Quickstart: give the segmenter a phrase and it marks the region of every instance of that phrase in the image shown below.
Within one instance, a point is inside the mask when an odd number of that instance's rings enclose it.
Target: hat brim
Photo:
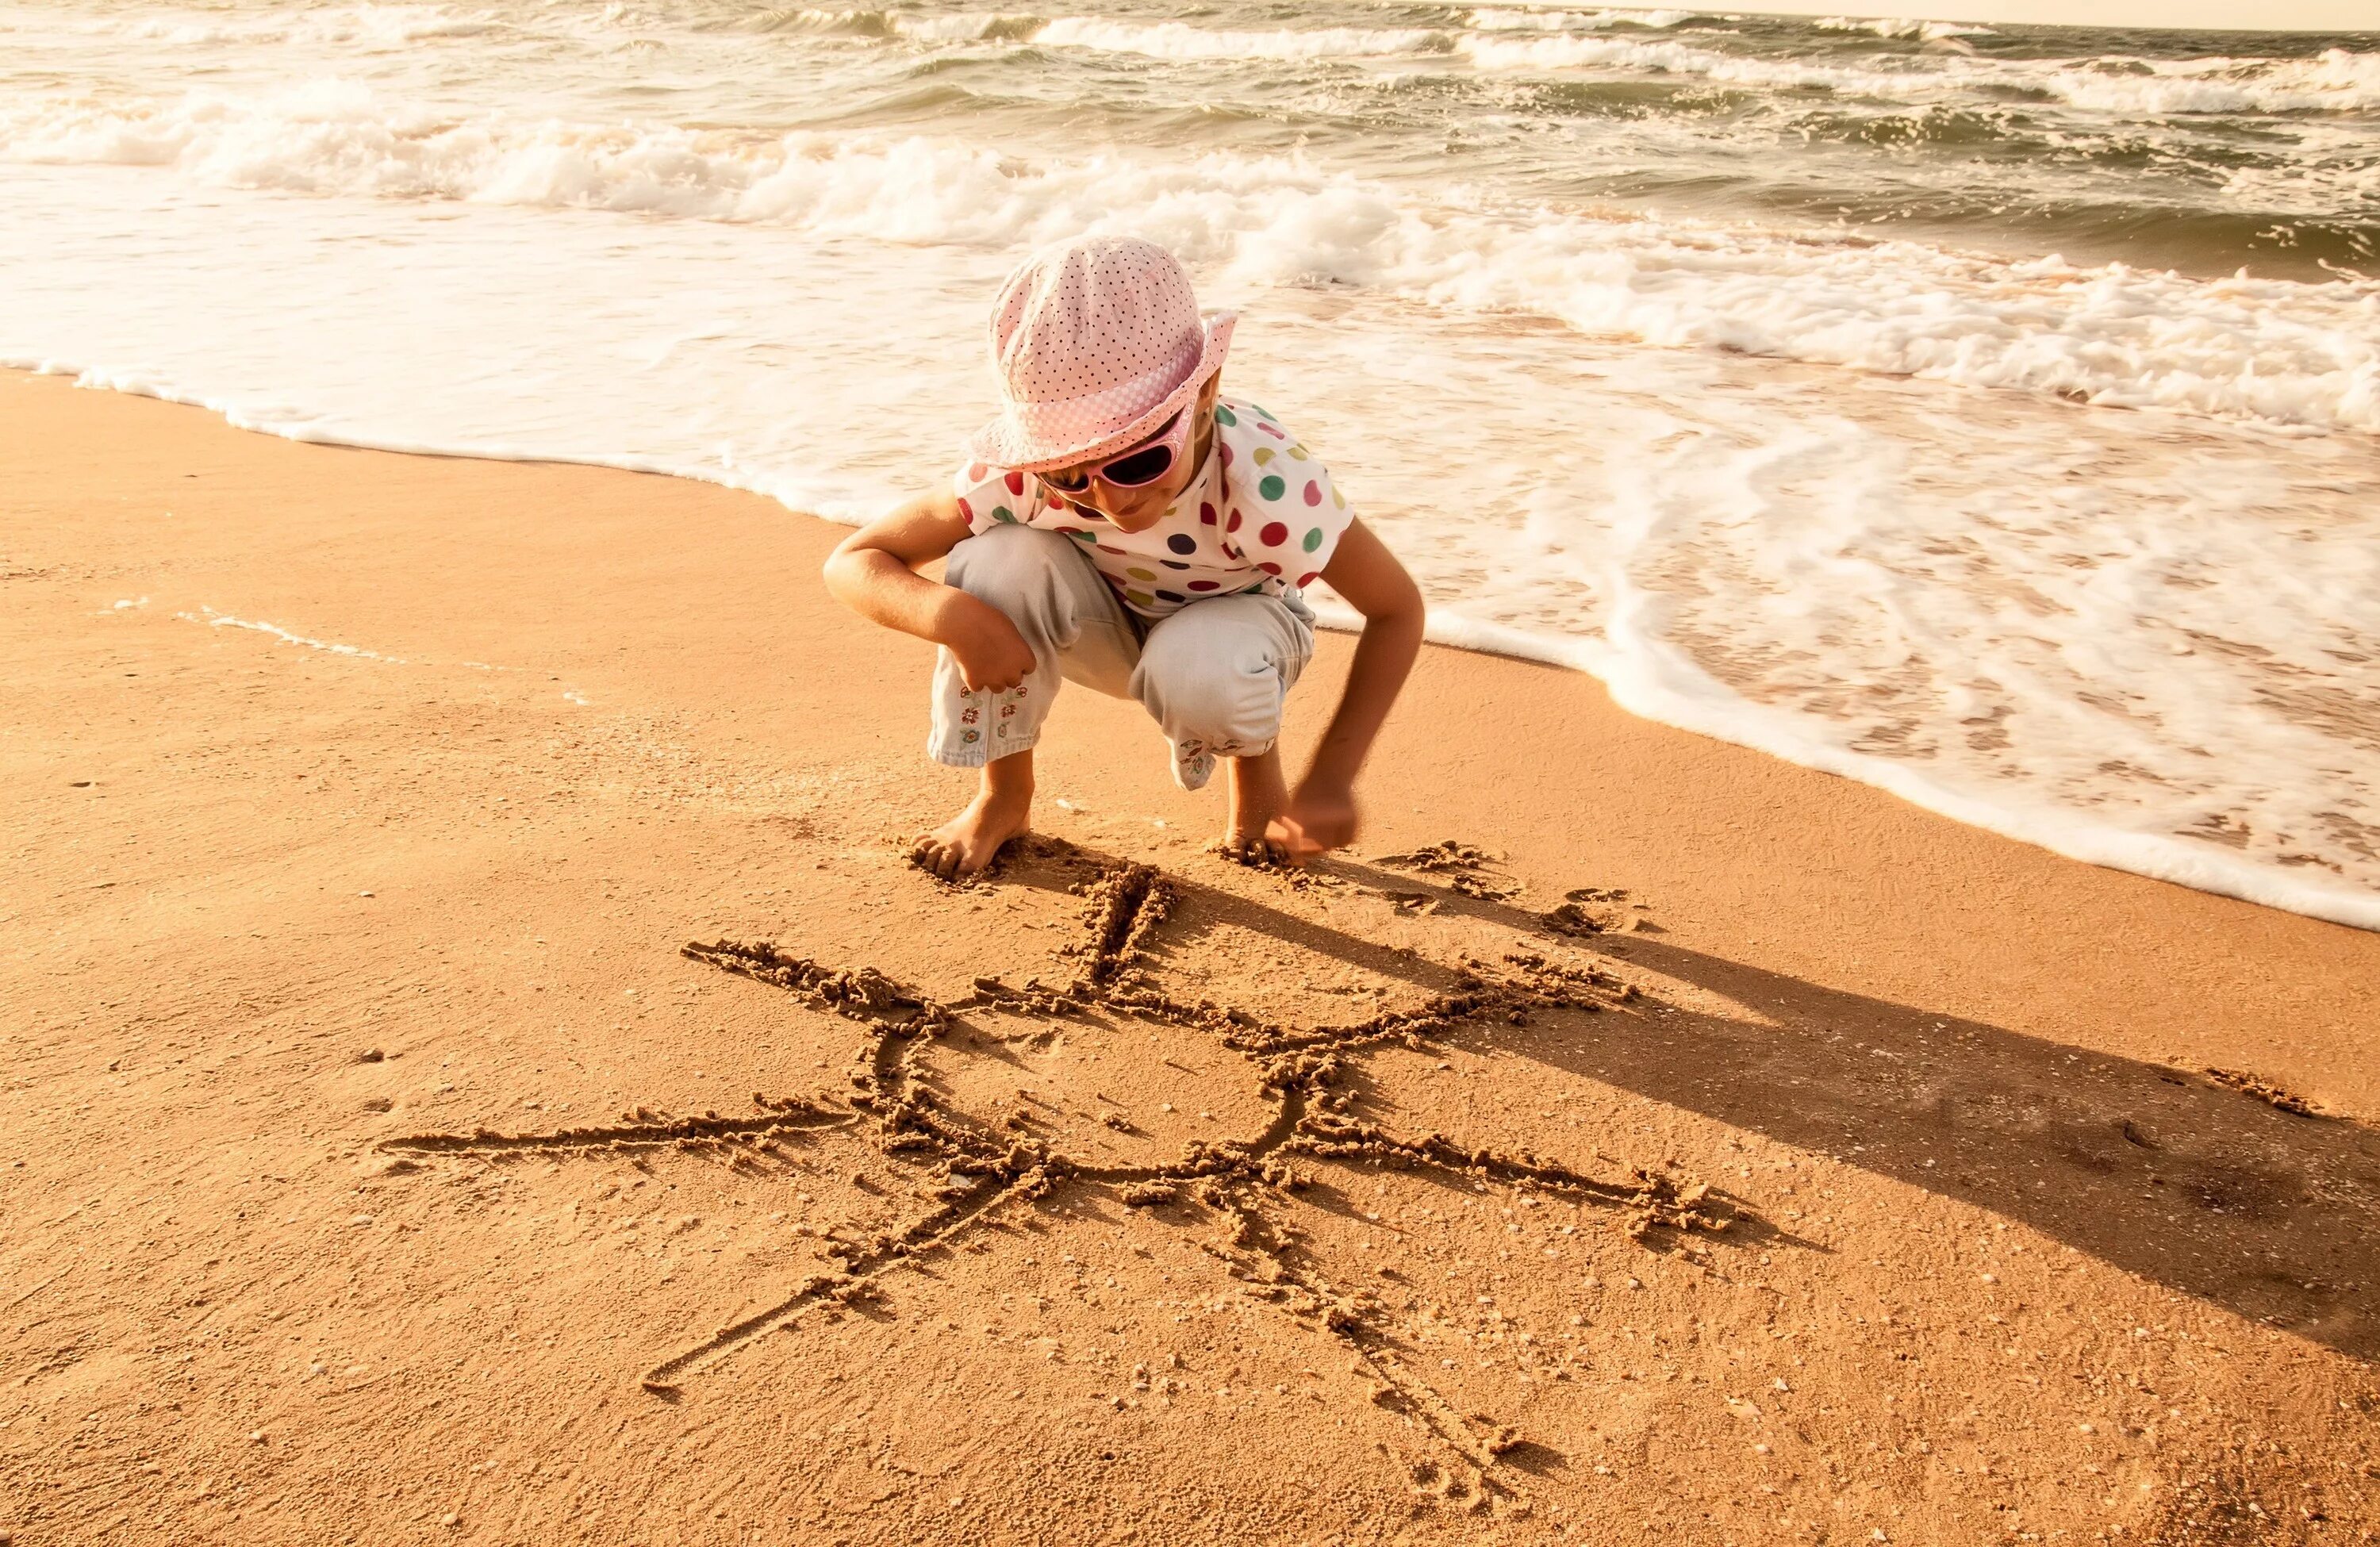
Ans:
[[[1192,401],[1224,362],[1237,319],[1235,311],[1222,311],[1202,320],[1203,336],[1201,358],[1181,385],[1148,411],[1118,431],[1076,445],[1038,444],[1005,412],[971,436],[967,446],[977,459],[1009,470],[1033,472],[1090,460],[1147,439]]]

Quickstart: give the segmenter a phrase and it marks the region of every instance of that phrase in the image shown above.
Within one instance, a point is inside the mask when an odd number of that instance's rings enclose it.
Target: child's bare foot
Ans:
[[[979,873],[990,864],[1004,844],[1027,831],[1035,786],[1029,749],[986,764],[977,795],[960,813],[919,841],[911,852],[912,862],[940,878],[949,882]]]
[[[1260,756],[1226,760],[1230,816],[1218,851],[1237,863],[1255,866],[1279,865],[1289,859],[1285,849],[1267,832],[1288,804],[1288,795],[1278,748]]]

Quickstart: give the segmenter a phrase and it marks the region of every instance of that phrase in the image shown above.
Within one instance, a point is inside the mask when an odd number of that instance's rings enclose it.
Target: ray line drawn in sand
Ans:
[[[1470,962],[1422,1006],[1342,1026],[1289,1027],[1234,1008],[1170,997],[1142,962],[1174,902],[1175,887],[1148,865],[1111,866],[1081,891],[1088,902],[1079,972],[1062,988],[978,977],[969,995],[943,1004],[870,968],[836,969],[762,943],[689,943],[686,957],[781,989],[809,1005],[867,1027],[843,1104],[755,1096],[759,1116],[667,1118],[638,1107],[617,1125],[535,1134],[426,1133],[384,1140],[383,1151],[416,1156],[585,1154],[657,1147],[717,1150],[839,1127],[859,1133],[890,1160],[927,1170],[938,1205],[902,1226],[860,1241],[829,1237],[837,1268],[807,1278],[783,1298],[651,1367],[641,1379],[646,1390],[674,1398],[680,1380],[814,1308],[869,1297],[875,1275],[945,1246],[1010,1204],[1037,1200],[1065,1186],[1107,1187],[1129,1208],[1196,1207],[1223,1226],[1200,1245],[1258,1300],[1342,1344],[1374,1383],[1373,1400],[1409,1414],[1470,1468],[1473,1498],[1513,1493],[1493,1473],[1524,1442],[1511,1428],[1463,1414],[1401,1359],[1387,1309],[1370,1290],[1342,1291],[1313,1262],[1275,1207],[1312,1182],[1293,1162],[1432,1172],[1467,1184],[1531,1188],[1624,1212],[1633,1236],[1681,1239],[1725,1231],[1742,1212],[1730,1198],[1640,1169],[1616,1182],[1536,1156],[1468,1146],[1437,1133],[1408,1139],[1356,1118],[1345,1082],[1353,1054],[1394,1045],[1418,1050],[1468,1029],[1524,1022],[1536,1010],[1597,1011],[1635,999],[1637,991],[1597,970],[1564,968],[1529,951],[1505,955],[1506,975]],[[932,1041],[985,1016],[1016,1017],[1040,1026],[1098,1014],[1207,1030],[1250,1064],[1275,1114],[1250,1139],[1191,1140],[1174,1161],[1129,1166],[1084,1164],[1036,1139],[1005,1137],[942,1103],[927,1087],[916,1059]]]
[[[799,1100],[774,1102],[756,1094],[755,1102],[767,1110],[759,1117],[728,1118],[713,1114],[686,1118],[666,1118],[639,1110],[640,1121],[527,1134],[505,1134],[484,1128],[468,1133],[425,1133],[387,1139],[379,1146],[382,1151],[403,1154],[492,1154],[514,1151],[552,1153],[656,1147],[733,1139],[752,1139],[818,1129],[848,1127],[857,1120],[853,1114],[825,1108]]]

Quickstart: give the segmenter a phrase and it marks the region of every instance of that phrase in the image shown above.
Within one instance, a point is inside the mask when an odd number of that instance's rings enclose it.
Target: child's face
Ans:
[[[1195,431],[1186,455],[1178,457],[1165,475],[1148,485],[1122,490],[1093,477],[1082,494],[1069,496],[1069,502],[1096,513],[1124,532],[1137,532],[1154,526],[1196,475],[1212,445],[1211,414],[1219,387],[1219,376],[1210,378],[1200,392],[1196,411]],[[1100,458],[1101,463],[1114,458],[1116,452]]]

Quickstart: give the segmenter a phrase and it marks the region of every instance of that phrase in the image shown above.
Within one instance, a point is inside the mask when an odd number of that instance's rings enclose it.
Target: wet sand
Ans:
[[[856,1541],[1109,1540],[2365,1541],[2380,1527],[2380,937],[2083,866],[1950,823],[1861,786],[1620,714],[1585,676],[1431,649],[1374,762],[1364,841],[1309,877],[1245,871],[1207,853],[1220,799],[1177,792],[1138,710],[1070,691],[1043,750],[1039,835],[990,884],[943,888],[900,857],[966,786],[921,759],[929,652],[833,610],[815,577],[837,530],[723,490],[600,470],[390,457],[243,435],[201,412],[0,373],[1,849],[0,1530],[14,1541]],[[1349,653],[1330,636],[1293,712],[1311,735]]]

